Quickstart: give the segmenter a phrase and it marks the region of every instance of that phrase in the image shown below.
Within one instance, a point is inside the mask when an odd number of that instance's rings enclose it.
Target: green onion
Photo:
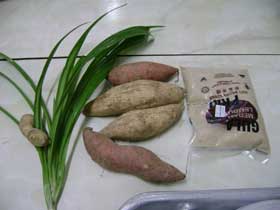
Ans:
[[[146,42],[150,34],[150,29],[162,26],[135,26],[127,28],[108,37],[84,56],[80,57],[78,55],[88,34],[100,20],[113,11],[126,5],[122,5],[102,15],[89,26],[74,45],[67,58],[59,78],[58,86],[52,109],[48,109],[42,95],[43,84],[50,64],[58,48],[65,38],[78,28],[84,24],[77,26],[60,39],[50,53],[46,61],[37,85],[33,81],[23,68],[11,58],[0,52],[0,58],[4,59],[12,65],[18,73],[22,76],[35,92],[34,103],[32,101],[18,84],[5,74],[0,72],[0,76],[7,80],[23,97],[34,113],[34,126],[39,129],[43,129],[48,135],[50,139],[50,144],[45,147],[35,147],[38,153],[42,167],[43,185],[47,209],[52,210],[56,209],[65,184],[72,155],[74,151],[76,143],[69,149],[69,143],[72,133],[74,127],[86,102],[95,90],[106,77],[113,67],[119,53],[122,51],[140,44]],[[9,117],[14,123],[18,124],[19,122],[11,113],[1,106],[0,111]],[[82,72],[86,64],[90,65]],[[52,115],[49,114],[50,110],[52,111]],[[68,152],[71,155],[67,158]]]

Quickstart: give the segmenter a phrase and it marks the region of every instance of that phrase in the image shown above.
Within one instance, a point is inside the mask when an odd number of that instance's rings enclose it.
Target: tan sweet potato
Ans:
[[[87,151],[93,160],[100,165],[105,168],[112,171],[131,174],[139,177],[147,181],[153,182],[157,182],[166,183],[178,181],[184,179],[185,175],[177,169],[171,165],[165,162],[160,159],[152,152],[144,148],[137,146],[123,146],[115,144],[113,141],[104,135],[92,131],[91,128],[85,128],[83,132],[84,143]]]
[[[166,130],[179,120],[184,108],[183,102],[178,104],[172,104],[153,108],[138,110],[130,111],[122,115],[113,121],[100,131],[100,132],[108,137],[116,140],[131,141],[136,141],[145,140],[152,137],[156,136],[160,134]]]
[[[167,83],[149,80],[139,80],[116,86],[110,89],[106,92],[102,94],[92,101],[87,104],[83,112],[87,116],[112,116],[121,114],[127,112],[131,110],[148,108],[160,106],[170,104],[179,103],[184,97],[184,90],[176,85]]]
[[[114,85],[118,85],[129,82],[137,80],[151,80],[162,81],[166,81],[175,74],[179,70],[176,68],[163,64],[152,62],[135,62],[137,63],[132,63],[121,65],[116,67],[109,73],[108,80]]]

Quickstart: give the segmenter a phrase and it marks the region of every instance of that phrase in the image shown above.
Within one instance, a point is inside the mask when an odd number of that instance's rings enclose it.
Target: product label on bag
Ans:
[[[208,110],[206,113],[206,118],[207,122],[212,124],[217,123],[226,124],[226,129],[230,131],[234,125],[238,131],[251,132],[259,132],[259,126],[257,122],[258,114],[256,109],[253,104],[248,101],[239,99],[239,95],[247,95],[250,88],[247,83],[243,85],[239,82],[228,80],[219,80],[210,88],[214,94],[209,96],[210,101],[208,104]],[[204,86],[204,91],[206,88]]]

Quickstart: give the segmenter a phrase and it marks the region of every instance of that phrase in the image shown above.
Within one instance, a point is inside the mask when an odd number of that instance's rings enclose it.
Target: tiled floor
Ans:
[[[138,54],[143,54],[212,53],[280,53],[280,35],[279,20],[280,2],[276,0],[238,0],[234,1],[216,0],[209,1],[205,0],[138,0],[92,0],[44,1],[31,0],[27,1],[19,0],[15,1],[7,0],[0,3],[0,49],[13,57],[31,57],[46,56],[56,41],[71,28],[81,23],[93,20],[104,12],[123,3],[128,2],[127,6],[106,17],[92,33],[85,45],[83,52],[89,49],[107,35],[129,25],[143,24],[162,25],[167,27],[156,33],[156,40],[153,46],[141,50]],[[58,55],[66,55],[80,31],[70,37],[59,51]]]
[[[111,210],[116,209],[126,200],[134,194],[145,191],[168,190],[216,189],[231,188],[260,187],[275,187],[280,185],[280,171],[279,167],[280,157],[278,150],[280,143],[278,135],[280,112],[279,98],[280,78],[280,29],[279,25],[280,17],[280,2],[276,0],[223,1],[219,0],[209,1],[205,0],[175,1],[162,0],[124,1],[115,0],[101,1],[96,0],[66,1],[16,1],[8,0],[0,2],[0,51],[4,52],[14,58],[24,59],[18,62],[28,70],[34,79],[38,79],[44,60],[35,58],[47,56],[51,48],[60,36],[79,23],[91,20],[107,10],[122,3],[129,2],[127,6],[106,17],[87,40],[81,54],[85,53],[108,34],[129,25],[142,24],[159,24],[168,26],[162,30],[154,32],[155,41],[148,47],[129,53],[139,56],[120,56],[120,62],[147,60],[160,62],[176,66],[190,66],[248,68],[255,88],[258,101],[263,114],[272,148],[270,160],[266,165],[242,155],[207,160],[203,158],[194,158],[190,166],[189,181],[169,186],[158,186],[139,182],[133,186],[128,187],[123,183],[116,183],[114,179],[110,180],[106,183],[100,181],[101,170],[97,172],[88,167],[90,163],[83,146],[80,141],[74,157],[67,185],[60,203],[59,209],[75,210],[80,209],[104,209]],[[0,208],[5,210],[20,209],[44,209],[44,204],[38,159],[32,147],[23,141],[21,135],[13,125],[0,113]],[[20,111],[16,105],[22,102],[2,79],[0,85],[0,103],[14,109],[17,113],[27,111],[23,106]],[[69,38],[58,52],[57,56],[66,56],[69,50],[81,31],[77,31]],[[52,66],[53,74],[49,74],[48,80],[52,81],[65,60],[57,58]],[[11,73],[11,66],[0,60],[0,70]],[[51,88],[46,84],[45,89]]]

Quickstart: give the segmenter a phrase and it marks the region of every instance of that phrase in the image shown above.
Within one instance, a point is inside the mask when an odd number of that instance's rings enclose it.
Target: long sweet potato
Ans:
[[[179,103],[184,97],[184,90],[180,87],[173,84],[149,80],[139,80],[116,86],[110,89],[106,92],[87,104],[83,112],[87,116],[112,116],[121,114],[132,110],[148,108],[160,106],[170,104]]]
[[[160,134],[166,130],[179,120],[184,108],[183,102],[178,104],[172,104],[153,108],[138,110],[134,110],[126,113],[122,115],[113,121],[100,131],[103,134],[110,138],[118,140],[129,141],[136,141],[145,140],[152,137],[156,136]]]
[[[137,146],[124,146],[118,145],[106,136],[96,132],[94,132],[89,128],[85,128],[83,132],[84,143],[87,151],[93,160],[97,163],[103,167],[107,169],[115,172],[126,173],[134,175],[151,182],[166,183],[178,181],[184,179],[185,175],[173,166],[163,161],[159,158],[152,152],[144,148]]]
[[[137,62],[135,63],[130,63],[122,65],[116,67],[109,73],[108,80],[114,85],[118,85],[129,82],[137,80],[151,80],[162,81],[166,81],[178,71],[178,69],[168,65],[152,62]]]

